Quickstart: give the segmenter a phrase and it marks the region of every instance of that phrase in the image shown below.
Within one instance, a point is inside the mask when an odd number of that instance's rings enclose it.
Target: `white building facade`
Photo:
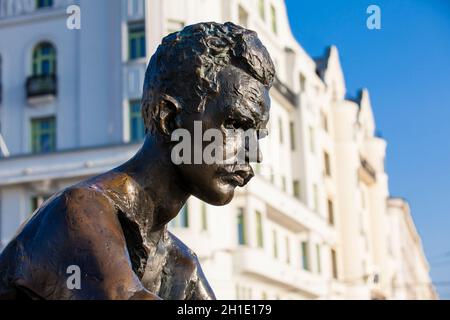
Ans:
[[[430,297],[437,298],[436,292],[429,281],[429,266],[423,251],[420,237],[418,234],[411,216],[409,205],[404,199],[398,198],[392,198],[388,200],[388,213],[391,219],[390,230],[392,237],[391,253],[397,262],[394,267],[394,273],[392,279],[392,299],[406,299],[430,299]]]
[[[163,36],[186,25],[203,21],[231,21],[257,31],[272,56],[277,69],[277,79],[271,92],[272,102],[269,136],[263,146],[264,162],[254,170],[258,173],[249,185],[238,191],[232,203],[223,207],[214,207],[192,198],[171,225],[172,230],[197,253],[207,276],[218,297],[224,299],[342,299],[401,298],[392,284],[400,270],[390,248],[393,240],[387,232],[392,222],[387,200],[389,195],[384,163],[386,142],[375,135],[375,126],[367,90],[362,90],[356,99],[346,99],[345,83],[336,47],[330,47],[320,59],[311,59],[295,39],[290,29],[283,0],[20,0],[0,0],[0,143],[3,156],[0,160],[0,237],[2,247],[9,241],[20,224],[50,195],[60,189],[93,175],[109,170],[130,158],[137,150],[143,137],[143,128],[139,107],[146,64]],[[67,29],[67,6],[79,5],[81,16],[81,29]],[[417,265],[425,282],[431,283],[426,265]],[[431,293],[415,297],[425,299],[436,297]]]

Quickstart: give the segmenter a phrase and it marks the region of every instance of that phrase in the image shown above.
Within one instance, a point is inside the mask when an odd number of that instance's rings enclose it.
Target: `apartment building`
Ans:
[[[312,59],[291,34],[284,0],[38,0],[0,0],[0,135],[5,142],[0,160],[0,237],[2,247],[8,242],[20,224],[51,194],[82,179],[108,170],[125,161],[137,151],[144,136],[144,130],[139,108],[146,65],[162,37],[187,25],[201,21],[234,22],[256,31],[272,56],[278,72],[271,94],[272,102],[269,134],[262,146],[265,161],[253,169],[258,173],[249,185],[239,190],[231,204],[215,208],[192,197],[169,227],[197,253],[207,276],[218,297],[225,299],[381,299],[408,297],[396,294],[393,280],[402,270],[389,251],[390,239],[387,231],[393,222],[387,201],[389,195],[384,163],[386,142],[375,134],[375,126],[368,90],[363,90],[350,99],[345,87],[345,82],[336,46],[326,49],[322,57]],[[81,29],[67,29],[67,6],[79,5],[81,16]],[[431,284],[426,264],[417,265],[426,282]],[[405,225],[397,223],[399,229]]]
[[[392,299],[432,299],[437,298],[436,292],[429,280],[429,268],[427,260],[424,254],[420,238],[418,234],[411,216],[409,205],[404,199],[398,198],[392,198],[388,200],[388,214],[392,221],[390,225],[390,253],[397,262],[394,267],[392,280]]]

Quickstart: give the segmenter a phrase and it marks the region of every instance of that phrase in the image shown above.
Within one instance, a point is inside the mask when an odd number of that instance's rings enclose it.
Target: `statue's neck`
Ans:
[[[150,227],[151,231],[158,231],[163,229],[166,224],[176,216],[186,202],[190,195],[185,189],[170,158],[170,150],[164,141],[160,141],[153,136],[148,134],[142,147],[134,157],[124,164],[113,171],[128,175],[139,187],[152,203],[152,208],[140,208],[138,215],[151,215],[151,217],[139,217],[142,218],[149,218],[152,222]]]

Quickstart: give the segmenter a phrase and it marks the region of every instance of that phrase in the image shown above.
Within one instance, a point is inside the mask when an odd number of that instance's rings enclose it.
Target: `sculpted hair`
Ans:
[[[208,96],[213,96],[219,92],[218,74],[225,66],[232,65],[242,70],[270,89],[275,75],[274,65],[267,50],[259,40],[256,33],[229,22],[224,24],[210,22],[187,26],[182,30],[166,36],[151,59],[146,72],[143,90],[142,105],[142,113],[147,131],[155,133],[157,128],[156,123],[158,122],[160,101],[168,97],[175,99],[179,106],[185,112],[203,112]]]

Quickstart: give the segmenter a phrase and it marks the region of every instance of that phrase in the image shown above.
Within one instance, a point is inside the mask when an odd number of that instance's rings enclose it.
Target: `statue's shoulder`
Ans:
[[[81,209],[87,213],[96,213],[100,212],[105,213],[116,212],[116,208],[120,206],[121,201],[127,202],[122,199],[129,187],[127,176],[108,172],[88,179],[65,189],[58,195],[56,195],[57,201],[62,203],[66,209],[67,213],[77,212]]]
[[[58,200],[65,208],[67,213],[72,213],[77,212],[81,210],[87,213],[91,212],[95,212],[99,210],[103,210],[103,212],[115,211],[113,202],[103,190],[91,185],[80,184],[68,188],[61,192]]]

